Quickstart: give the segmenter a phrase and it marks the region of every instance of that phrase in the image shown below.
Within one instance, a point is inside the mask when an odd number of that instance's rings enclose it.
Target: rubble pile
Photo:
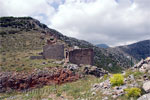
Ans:
[[[87,65],[79,64],[81,65],[71,64],[65,64],[62,66],[68,69],[69,70],[73,71],[77,71],[81,70],[79,71],[83,73],[81,74],[92,75],[93,75],[97,77],[101,77],[105,75],[106,74],[108,74],[108,71],[107,71],[102,68],[98,68],[97,66]]]

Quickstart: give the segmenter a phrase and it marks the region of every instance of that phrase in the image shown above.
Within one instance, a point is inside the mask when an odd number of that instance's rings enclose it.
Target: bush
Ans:
[[[137,97],[141,95],[141,89],[139,88],[127,88],[129,89],[125,89],[126,94],[127,92],[126,96],[131,97]]]
[[[106,73],[103,78],[105,81],[108,77],[108,75]]]
[[[133,74],[133,71],[130,70],[126,71],[126,72],[124,76],[125,78],[129,77],[129,75]]]
[[[119,86],[123,84],[124,84],[124,79],[123,75],[119,74],[114,74],[113,77],[110,78],[110,81],[113,86]]]
[[[56,95],[57,97],[61,96],[61,93],[57,93]]]
[[[143,75],[142,74],[142,72],[137,71],[132,74],[136,77]]]

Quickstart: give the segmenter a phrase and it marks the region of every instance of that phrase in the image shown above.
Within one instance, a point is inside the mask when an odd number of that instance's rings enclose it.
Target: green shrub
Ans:
[[[113,86],[119,86],[123,84],[124,84],[124,79],[123,75],[119,74],[114,74],[113,77],[110,78],[110,81]]]
[[[129,77],[129,75],[133,74],[133,71],[130,70],[126,71],[126,72],[124,76],[125,78]]]
[[[61,96],[61,93],[57,93],[56,95],[57,97]]]
[[[108,77],[108,75],[106,73],[103,78],[105,81]]]
[[[139,88],[127,88],[129,89],[125,89],[126,95],[128,97],[137,97],[141,95],[141,89]]]
[[[142,73],[138,71],[137,71],[132,74],[136,77],[143,75],[142,74]]]
[[[71,89],[72,87],[68,84],[67,84],[62,87],[62,91],[67,91]]]

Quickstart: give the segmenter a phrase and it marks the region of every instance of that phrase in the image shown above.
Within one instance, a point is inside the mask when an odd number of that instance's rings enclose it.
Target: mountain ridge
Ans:
[[[109,51],[114,52],[118,52],[124,54],[124,56],[129,56],[129,57],[134,59],[134,62],[136,62],[142,59],[144,59],[150,56],[150,40],[142,40],[144,41],[140,41],[132,44],[122,46],[112,47],[114,48],[109,48]]]
[[[110,47],[106,44],[98,44],[95,46],[102,48],[108,48]]]

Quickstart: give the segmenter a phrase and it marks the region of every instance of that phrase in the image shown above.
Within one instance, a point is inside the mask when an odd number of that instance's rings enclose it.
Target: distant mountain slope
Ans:
[[[143,40],[145,41],[141,41],[133,44],[123,46],[119,46],[114,48],[110,48],[109,51],[114,52],[116,52],[117,55],[117,53],[120,54],[124,54],[126,56],[130,56],[131,57],[136,61],[143,59],[145,59],[145,58],[150,56],[150,40]]]
[[[65,36],[59,32],[53,29],[48,28],[47,26],[41,23],[37,20],[30,17],[1,17],[0,20],[0,54],[4,54],[8,52],[12,52],[33,50],[42,50],[43,47],[46,43],[47,39],[49,39],[52,37],[58,38],[57,39],[58,41],[65,44],[65,47],[78,46],[81,48],[93,48],[95,56],[94,57],[94,65],[99,66],[97,67],[102,67],[107,70],[111,72],[117,72],[121,71],[122,68],[126,67],[130,64],[128,59],[124,56],[122,55],[118,55],[107,50],[102,48],[99,48],[90,43],[83,40],[80,40],[73,38]],[[112,67],[108,67],[111,63]]]
[[[95,46],[102,48],[108,48],[110,47],[106,44],[98,44]]]

